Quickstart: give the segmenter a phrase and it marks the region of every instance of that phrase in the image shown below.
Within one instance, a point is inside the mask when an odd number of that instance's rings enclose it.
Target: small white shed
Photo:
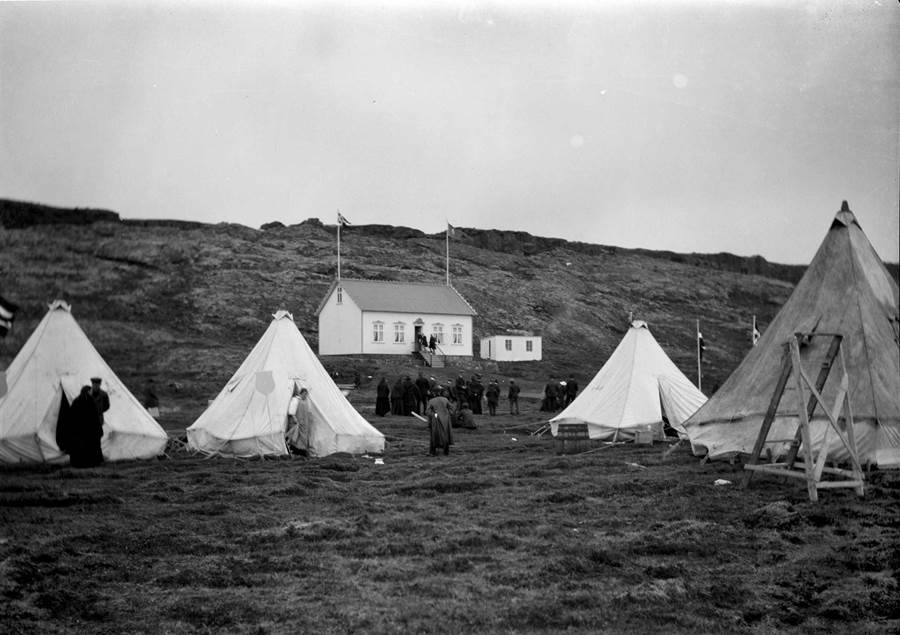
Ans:
[[[510,362],[531,361],[538,361],[542,359],[542,340],[541,336],[528,333],[509,333],[488,336],[480,339],[480,355],[482,359]]]

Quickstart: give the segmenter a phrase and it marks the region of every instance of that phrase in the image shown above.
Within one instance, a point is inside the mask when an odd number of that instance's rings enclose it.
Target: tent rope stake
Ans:
[[[810,500],[814,502],[818,501],[818,489],[851,488],[860,496],[864,496],[864,475],[859,461],[853,426],[853,418],[849,387],[849,381],[842,345],[843,335],[835,333],[797,333],[786,343],[781,370],[772,398],[760,428],[760,432],[748,462],[743,466],[746,471],[742,486],[748,487],[754,471],[805,479]],[[795,378],[799,422],[785,461],[765,464],[758,461],[766,443],[782,443],[786,439],[768,439],[769,432],[791,375]],[[814,383],[804,371],[801,362],[801,343],[808,342],[815,336],[832,338]],[[829,436],[833,430],[850,456],[851,470],[825,467],[828,454]],[[821,393],[837,357],[840,361],[841,373],[840,386],[833,406],[829,408]],[[828,422],[816,454],[811,438],[810,423],[817,406],[821,406]],[[845,480],[822,480],[823,474],[838,476]],[[808,401],[804,398],[807,390],[810,394]],[[843,411],[844,421],[839,420]]]

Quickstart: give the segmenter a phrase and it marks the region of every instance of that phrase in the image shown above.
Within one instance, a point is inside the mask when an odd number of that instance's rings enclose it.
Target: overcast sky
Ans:
[[[0,197],[64,206],[108,208],[127,218],[174,218],[259,225],[276,219],[289,225],[314,216],[333,224],[338,210],[354,224],[384,223],[440,232],[447,225],[515,230],[600,244],[691,252],[728,252],[790,263],[808,263],[845,198],[882,259],[900,260],[900,5],[894,0],[847,2],[480,2],[432,0],[425,2],[156,2],[0,3]]]

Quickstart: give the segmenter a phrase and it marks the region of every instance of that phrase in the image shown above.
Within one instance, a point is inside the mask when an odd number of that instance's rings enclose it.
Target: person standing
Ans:
[[[104,423],[104,413],[110,409],[110,403],[108,393],[101,388],[102,379],[98,377],[93,377],[91,380],[90,394],[94,401],[100,417],[101,424]]]
[[[433,355],[435,354],[437,345],[437,339],[435,335],[436,334],[432,334],[429,339],[428,345],[431,353]]]
[[[155,392],[155,386],[153,378],[150,378],[146,384],[142,400],[143,405],[150,415],[156,419],[159,419],[159,400]]]
[[[415,381],[415,385],[417,389],[417,400],[415,412],[418,414],[424,414],[427,403],[432,395],[430,395],[430,383],[421,370],[420,370]]]
[[[577,382],[574,377],[574,375],[570,374],[567,382],[566,383],[566,394],[565,405],[567,406],[572,403],[575,399],[579,390],[579,386]]]
[[[391,391],[385,377],[382,377],[379,382],[376,388],[376,402],[375,409],[376,415],[383,416],[391,411],[390,396]]]
[[[550,377],[548,382],[545,387],[544,396],[544,401],[540,411],[553,412],[557,411],[557,400],[559,389],[559,384]]]
[[[495,379],[491,379],[486,389],[485,394],[490,417],[496,415],[496,412],[499,401],[500,391],[499,385]]]
[[[402,377],[399,377],[393,386],[390,394],[391,412],[392,415],[403,415],[403,381]]]
[[[305,456],[309,456],[310,409],[309,392],[306,387],[301,388],[295,383],[291,400],[289,400],[287,434],[288,448],[291,454]]]
[[[510,413],[518,415],[519,413],[518,397],[520,392],[520,387],[512,378],[509,382],[508,397]]]
[[[446,395],[442,391],[442,394],[432,398],[427,402],[426,411],[429,428],[429,454],[434,457],[439,449],[443,449],[444,455],[448,455],[450,446],[452,442],[452,437],[450,403]]]
[[[482,414],[482,398],[484,394],[484,387],[481,382],[481,375],[476,373],[472,377],[467,386],[467,391],[469,403],[473,414]]]
[[[70,455],[70,463],[72,467],[81,468],[96,467],[103,463],[101,444],[103,432],[103,420],[102,415],[97,406],[90,386],[84,385],[81,390],[79,396],[74,399],[67,413],[68,420],[65,424],[67,432],[67,438],[65,451]]]

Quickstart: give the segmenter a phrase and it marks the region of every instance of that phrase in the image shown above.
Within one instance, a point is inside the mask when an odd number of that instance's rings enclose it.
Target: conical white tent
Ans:
[[[625,440],[633,438],[636,431],[652,430],[656,436],[662,434],[664,413],[673,429],[684,435],[682,423],[706,401],[706,397],[683,374],[666,354],[652,335],[647,324],[642,321],[634,321],[618,346],[597,374],[575,400],[558,415],[550,420],[551,432],[555,437],[560,423],[587,423],[590,438],[605,440]]]
[[[877,463],[896,462],[900,452],[900,324],[898,317],[898,287],[866,237],[845,201],[805,273],[759,340],[713,397],[689,419],[685,426],[696,454],[706,454],[711,458],[752,452],[779,376],[786,342],[798,332],[838,333],[843,336],[842,344],[849,378],[849,393],[860,462]],[[792,379],[780,403],[767,438],[793,440],[800,416]],[[816,377],[830,338],[813,338],[804,351],[804,372],[810,377]],[[809,425],[813,446],[820,446],[827,424],[826,416],[819,407]],[[838,394],[841,372],[832,370],[821,393],[830,405]],[[837,435],[830,435],[829,459],[842,460],[849,457]],[[776,456],[786,453],[789,443],[765,445]]]
[[[105,362],[72,316],[70,306],[61,300],[50,304],[48,312],[9,366],[6,374],[7,392],[0,400],[0,463],[68,462],[68,455],[62,453],[56,443],[56,428],[63,394],[70,404],[92,377],[101,377],[104,390],[109,394],[110,408],[104,415],[104,434],[100,443],[104,458],[111,461],[154,457],[163,453],[168,439],[167,434],[129,391]]]
[[[204,453],[241,457],[288,454],[285,437],[289,404],[296,388],[307,388],[309,395],[309,452],[311,456],[324,456],[338,452],[355,454],[384,452],[384,436],[355,410],[321,364],[305,340],[288,312],[278,310],[266,331],[236,372],[209,407],[187,430],[188,446]]]

